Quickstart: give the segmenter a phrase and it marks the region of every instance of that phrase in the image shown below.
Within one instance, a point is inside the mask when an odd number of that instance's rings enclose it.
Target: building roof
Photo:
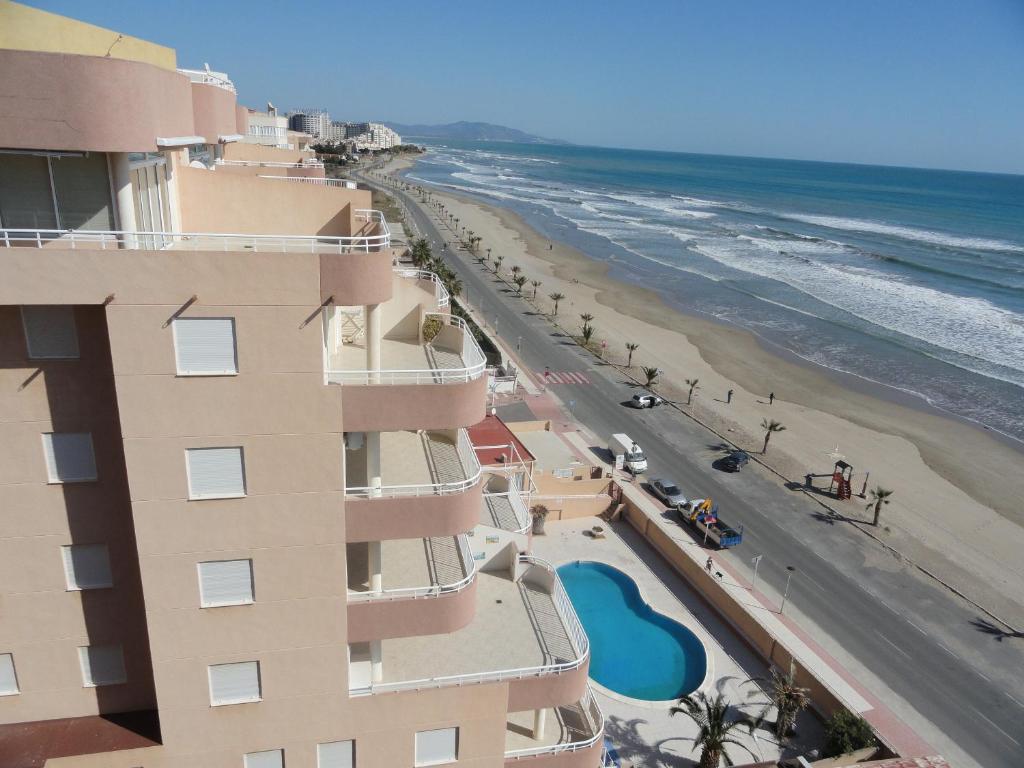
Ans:
[[[468,428],[468,435],[474,446],[501,446],[497,448],[490,448],[476,451],[478,458],[482,466],[492,466],[506,463],[500,458],[509,454],[507,446],[513,444],[524,462],[533,461],[535,457],[497,415],[488,414],[484,420]]]
[[[527,447],[536,460],[535,468],[540,471],[548,473],[557,470],[571,469],[585,465],[557,433],[547,430],[533,430],[518,433],[518,437]]]

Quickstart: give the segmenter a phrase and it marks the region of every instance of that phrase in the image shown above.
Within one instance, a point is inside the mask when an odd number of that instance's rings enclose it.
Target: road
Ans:
[[[744,525],[744,541],[738,549],[713,554],[749,576],[751,557],[762,554],[757,587],[781,594],[789,565],[796,567],[786,611],[931,744],[961,767],[965,757],[982,768],[1022,768],[1024,764],[1024,638],[1007,638],[981,631],[975,623],[986,619],[979,611],[912,567],[903,564],[849,524],[826,517],[823,509],[800,493],[787,490],[762,470],[750,467],[738,474],[721,473],[711,467],[721,441],[708,431],[669,408],[639,411],[621,406],[637,390],[634,384],[578,347],[505,287],[490,271],[453,247],[442,251],[442,244],[456,239],[407,194],[388,189],[402,199],[418,231],[424,234],[460,276],[471,304],[485,313],[488,322],[531,370],[573,371],[584,374],[591,385],[550,385],[563,402],[573,399],[572,416],[600,439],[624,431],[642,446],[649,460],[649,477],[670,476],[689,497],[712,495],[730,526]]]

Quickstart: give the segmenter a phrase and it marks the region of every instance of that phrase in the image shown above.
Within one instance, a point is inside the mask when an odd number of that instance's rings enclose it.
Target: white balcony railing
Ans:
[[[307,168],[322,167],[323,163],[320,160],[308,159],[298,162],[262,161],[250,160],[238,160],[216,159],[215,165],[225,166],[248,167],[285,168]]]
[[[327,369],[326,374],[327,382],[349,385],[438,384],[446,384],[472,381],[483,375],[485,369],[486,361],[483,353],[467,324],[460,318],[443,313],[427,313],[427,317],[438,317],[443,324],[458,327],[462,332],[461,358],[463,363],[461,367],[448,368],[436,367],[426,367],[419,369],[391,369],[369,370]]]
[[[602,739],[604,734],[604,717],[599,705],[589,685],[580,702],[580,707],[590,733],[589,737],[577,741],[557,743],[552,745],[534,747],[507,751],[504,757],[509,760],[518,760],[535,756],[565,753],[582,751],[591,747]]]
[[[198,70],[183,68],[176,70],[181,74],[189,77],[191,82],[217,86],[236,94],[236,89],[233,83],[225,73],[215,72],[208,69],[202,70]]]
[[[393,682],[372,682],[350,688],[350,696],[356,696],[403,691],[429,689],[535,678],[564,673],[582,667],[589,655],[589,642],[555,569],[546,561],[527,555],[519,555],[520,562],[549,569],[554,577],[554,590],[552,598],[559,613],[577,657],[566,661],[523,668],[486,671]]]
[[[114,250],[118,249],[163,250],[340,253],[377,251],[390,247],[390,233],[385,221],[380,232],[373,235],[339,236],[261,235],[233,233],[191,233],[144,231],[29,229],[0,229],[0,247],[66,247],[71,249]]]
[[[351,189],[357,189],[357,182],[334,178],[305,177],[295,176],[265,175],[259,175],[259,178],[279,180],[310,185],[323,186]]]
[[[459,557],[464,575],[462,579],[450,584],[441,584],[422,587],[387,589],[375,592],[348,592],[348,602],[356,602],[383,601],[406,599],[416,599],[433,597],[460,592],[471,584],[476,576],[476,565],[469,544],[468,537],[464,534],[456,536]]]
[[[372,209],[356,209],[354,212],[354,217],[357,221],[370,222],[375,222],[378,224],[379,234],[387,237],[390,243],[390,229],[386,219],[381,211]]]
[[[434,292],[436,300],[436,309],[441,310],[450,306],[450,294],[437,274],[426,270],[411,268],[400,267],[395,269],[395,273],[401,277],[433,282],[434,288]]]
[[[464,492],[476,485],[480,480],[482,469],[465,429],[458,429],[456,448],[465,477],[458,480],[413,484],[372,486],[366,487],[346,487],[345,492],[347,498],[372,498],[413,497],[436,495],[447,495]]]

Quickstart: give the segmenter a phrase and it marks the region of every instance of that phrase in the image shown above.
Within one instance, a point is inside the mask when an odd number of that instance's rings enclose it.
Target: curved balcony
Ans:
[[[350,642],[416,635],[447,633],[460,629],[470,622],[474,613],[476,567],[467,537],[463,535],[455,537],[439,537],[385,541],[381,543],[381,589],[372,591],[367,567],[368,547],[353,543],[348,546],[348,637]]]
[[[496,682],[509,682],[509,711],[555,707],[576,703],[585,695],[589,662],[589,641],[553,567],[531,556],[518,556],[519,573],[516,579],[497,572],[480,572],[476,579],[478,598],[475,616],[467,627],[449,634],[386,639],[381,642],[381,680],[370,680],[369,650],[358,643],[350,644],[350,695],[355,696]]]
[[[486,526],[518,534],[526,534],[531,526],[530,515],[523,497],[524,493],[518,486],[518,478],[510,478],[506,483],[502,483],[503,478],[492,478],[483,492],[483,504],[481,508],[480,524]],[[500,490],[490,490],[497,483],[501,484]]]
[[[481,467],[464,428],[451,433],[402,431],[382,432],[380,436],[381,481],[379,486],[370,484],[367,472],[365,442],[356,450],[346,449],[346,497],[345,506],[347,539],[352,542],[377,541],[417,537],[457,535],[473,528],[478,520],[481,501]]]
[[[533,735],[532,730],[535,719],[535,711],[515,712],[509,714],[506,732],[505,766],[523,766],[526,760],[530,764],[559,766],[559,768],[595,768],[599,766],[603,748],[604,716],[588,684],[582,699],[575,703],[547,709],[544,715],[546,726],[543,734]]]

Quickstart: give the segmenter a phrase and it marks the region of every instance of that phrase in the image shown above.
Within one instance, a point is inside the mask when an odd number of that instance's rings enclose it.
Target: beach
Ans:
[[[556,319],[569,333],[578,333],[580,313],[592,313],[597,342],[607,342],[606,360],[621,366],[627,362],[626,343],[640,344],[633,356],[633,375],[642,378],[639,366],[655,366],[662,370],[656,390],[742,448],[760,453],[763,437],[761,419],[777,419],[787,430],[774,435],[763,461],[788,479],[802,483],[806,474],[830,474],[836,452],[854,467],[853,500],[830,503],[853,519],[869,523],[872,515],[857,496],[869,471],[868,488],[880,486],[894,490],[877,529],[866,525],[873,535],[996,615],[1024,627],[1024,504],[1024,457],[1016,448],[982,428],[941,414],[895,391],[880,396],[878,385],[806,363],[741,328],[673,309],[658,292],[611,277],[608,264],[539,233],[514,212],[435,186],[431,193],[482,240],[480,248],[504,257],[502,272],[517,264],[529,280],[541,280],[536,307],[549,315],[553,310],[550,293],[564,293]],[[686,378],[700,380],[692,406],[687,406]],[[398,160],[389,170],[397,172],[410,163]],[[828,488],[828,478],[817,478],[817,486]],[[477,306],[482,297],[469,296],[470,303]],[[733,390],[732,403],[725,403],[728,390]],[[528,282],[523,296],[533,295]],[[893,557],[880,548],[880,558]]]

